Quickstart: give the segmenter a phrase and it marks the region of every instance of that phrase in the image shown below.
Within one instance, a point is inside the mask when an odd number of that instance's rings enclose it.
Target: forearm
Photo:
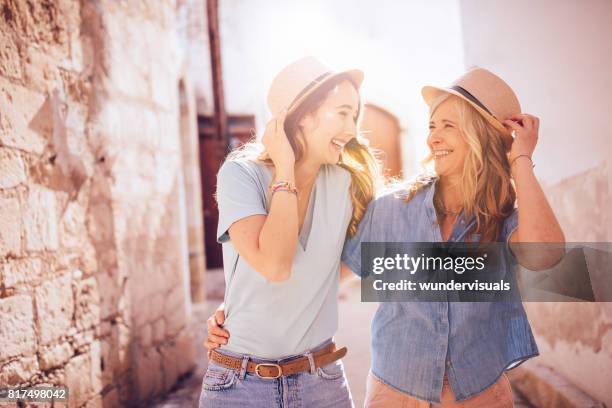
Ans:
[[[258,242],[260,254],[265,260],[267,277],[273,281],[280,281],[289,278],[298,239],[298,213],[297,196],[291,192],[279,191],[273,194],[268,215],[260,233]],[[277,168],[276,180],[289,182],[295,185],[293,168],[286,170]]]
[[[518,220],[517,238],[518,242],[557,243],[563,243],[565,239],[562,230],[546,197],[533,171],[531,162],[526,158],[518,158],[514,163],[512,167],[513,176],[515,183],[517,194],[517,199],[519,211]]]
[[[511,247],[521,265],[531,270],[545,270],[555,265],[564,255],[564,235],[556,218],[533,171],[531,163],[528,159],[518,159],[513,166],[513,174],[515,181],[519,211],[518,216],[518,227],[511,240]]]

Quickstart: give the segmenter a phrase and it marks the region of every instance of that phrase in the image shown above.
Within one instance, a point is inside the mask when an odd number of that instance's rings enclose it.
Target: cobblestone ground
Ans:
[[[349,352],[343,361],[351,388],[356,407],[362,407],[365,393],[365,381],[370,365],[370,355],[369,351],[370,337],[370,325],[362,323],[371,321],[378,305],[374,303],[360,303],[359,282],[354,282],[347,285],[342,289],[340,297],[340,326],[336,339],[337,343],[348,347]],[[207,366],[207,359],[203,347],[198,347],[198,365],[193,374],[178,384],[175,390],[156,403],[153,407],[160,408],[197,407],[201,386],[201,382]],[[209,297],[217,299],[205,303],[194,305],[192,323],[194,332],[198,339],[198,345],[202,344],[205,334],[206,320],[219,303],[223,292],[216,283],[222,282],[222,272],[214,272],[207,275],[207,285],[217,287],[214,291],[209,293]],[[515,408],[535,408],[527,402],[515,391]]]

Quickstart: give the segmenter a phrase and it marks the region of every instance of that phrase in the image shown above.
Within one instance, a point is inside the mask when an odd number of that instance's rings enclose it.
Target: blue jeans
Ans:
[[[276,379],[259,378],[256,374],[247,373],[245,369],[237,371],[223,367],[213,362],[209,363],[208,368],[203,380],[199,404],[199,408],[231,408],[238,407],[271,408],[275,407],[282,408],[300,407],[305,408],[350,408],[354,407],[341,360],[338,360],[327,365],[315,369],[311,368],[311,372],[302,372],[288,376],[282,376]],[[244,368],[249,359],[255,363],[269,361],[250,356],[246,356],[230,352],[226,350],[216,350],[222,354],[242,359]],[[286,357],[278,361],[284,363],[302,355]],[[327,345],[332,340],[329,340],[310,351],[313,352]]]

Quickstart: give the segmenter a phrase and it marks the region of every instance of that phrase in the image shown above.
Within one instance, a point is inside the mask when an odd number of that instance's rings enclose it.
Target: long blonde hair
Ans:
[[[365,213],[369,202],[374,199],[376,186],[380,178],[379,163],[373,152],[369,147],[367,141],[358,136],[347,143],[341,151],[338,165],[347,170],[351,175],[351,187],[350,191],[353,210],[347,231],[347,236],[351,238],[357,231],[358,225]],[[348,81],[358,88],[348,75],[340,75],[321,85],[287,116],[285,120],[285,132],[294,152],[296,163],[303,157],[305,150],[305,144],[298,124],[304,116],[315,111],[321,106],[331,90],[338,84],[344,81]],[[252,141],[233,151],[227,156],[226,160],[256,160],[268,166],[275,166],[261,143]],[[356,122],[359,126],[362,108],[361,100],[358,109]]]
[[[511,170],[501,132],[492,125],[474,108],[466,101],[451,94],[442,94],[430,104],[430,117],[441,103],[451,99],[459,117],[459,128],[464,136],[469,148],[465,158],[460,188],[463,198],[463,205],[464,215],[469,218],[475,217],[475,226],[468,232],[468,239],[473,234],[481,234],[480,242],[493,242],[499,239],[503,220],[512,213],[516,199],[516,194],[514,186],[511,180]],[[425,186],[433,182],[435,175],[423,174],[418,177],[407,185],[406,201],[410,200]],[[430,162],[432,158],[431,154],[424,162]]]

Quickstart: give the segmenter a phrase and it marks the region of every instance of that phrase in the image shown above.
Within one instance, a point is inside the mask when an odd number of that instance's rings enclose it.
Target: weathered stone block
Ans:
[[[22,74],[21,60],[19,55],[19,51],[15,42],[9,33],[5,33],[2,29],[0,32],[0,61],[2,62],[0,65],[0,75],[4,76],[8,78],[19,79],[22,77],[23,73]]]
[[[25,165],[19,153],[12,149],[4,148],[0,147],[0,189],[6,189],[14,187],[26,181]]]
[[[17,256],[21,254],[21,230],[22,226],[21,219],[22,219],[19,202],[17,198],[0,198],[0,257],[3,257],[9,254],[17,255]]]
[[[157,168],[155,174],[155,190],[159,193],[173,198],[172,200],[168,200],[165,206],[168,207],[173,206],[177,206],[178,202],[176,199],[177,189],[184,187],[178,185],[179,181],[179,173],[180,169],[179,164],[180,157],[178,152],[173,152],[166,155],[158,155],[156,158]]]
[[[143,38],[146,22],[141,21],[140,24],[134,25],[123,15],[114,13],[113,18],[106,19],[107,31],[110,38],[108,44],[108,60],[110,84],[121,93],[137,98],[150,99],[150,83],[149,62],[150,58],[148,48],[140,46],[131,46]],[[125,61],[133,61],[126,65]]]
[[[13,147],[36,154],[41,154],[52,131],[52,119],[49,110],[44,109],[46,99],[45,95],[11,83],[0,77],[0,143],[8,147]]]
[[[165,323],[164,319],[157,319],[153,324],[153,342],[156,343],[161,343],[165,337],[166,324]]]
[[[0,299],[0,361],[3,361],[11,357],[23,354],[34,354],[37,345],[33,322],[32,298],[27,295],[16,295],[11,297]]]
[[[73,294],[71,286],[71,275],[67,273],[59,277],[43,283],[35,290],[36,302],[36,307],[38,319],[38,330],[42,344],[48,344],[64,335],[72,325],[72,318],[74,310],[74,305]]]
[[[97,281],[94,277],[92,277],[79,281],[75,285],[76,289],[75,290],[76,295],[75,304],[75,322],[77,329],[82,330],[92,328],[98,326],[100,323],[100,298]]]
[[[0,276],[0,282],[6,287],[13,287],[19,284],[34,282],[41,278],[42,272],[42,261],[37,258],[24,258],[20,259],[10,259],[7,263],[0,265],[0,269],[2,273]]]
[[[104,386],[113,383],[117,377],[127,372],[130,366],[130,359],[129,350],[131,338],[129,328],[119,322],[118,324],[112,324],[110,330],[110,335],[104,337],[100,339],[101,369]]]
[[[69,202],[66,207],[59,225],[59,235],[62,248],[78,250],[87,244],[82,241],[88,236],[87,227],[87,216],[86,211],[87,207],[77,202]]]
[[[138,335],[140,346],[146,348],[150,347],[152,344],[152,325],[148,323],[139,328],[139,332]]]
[[[134,324],[138,327],[151,322],[163,316],[164,312],[164,293],[155,293],[144,297],[138,298],[132,306],[132,316]]]
[[[177,108],[176,102],[178,99],[178,84],[171,79],[175,77],[178,70],[177,64],[167,63],[177,61],[177,57],[176,52],[172,53],[173,46],[163,47],[167,54],[167,58],[157,56],[150,60],[149,66],[151,78],[151,95],[153,100],[157,105],[170,112]]]
[[[193,369],[195,357],[195,351],[193,334],[189,331],[185,330],[175,339],[165,344],[161,347],[161,351],[163,358],[164,388],[166,390],[170,389],[176,382],[179,377],[184,374]]]
[[[73,347],[78,353],[82,353],[87,351],[90,344],[94,341],[95,337],[95,333],[94,329],[90,329],[82,332],[78,332],[72,336],[71,343]]]
[[[93,395],[93,388],[91,380],[91,357],[87,354],[82,354],[72,358],[66,367],[66,386],[70,389],[69,404],[70,407],[79,407],[87,401]]]
[[[110,274],[105,271],[96,275],[96,278],[99,286],[100,300],[100,309],[101,319],[105,319],[118,313],[119,300],[123,295],[123,289],[121,284],[115,274]]]
[[[90,352],[89,353],[91,360],[91,380],[92,388],[94,393],[98,394],[102,391],[103,387],[101,365],[101,344],[99,340],[91,342]]]
[[[136,390],[136,395],[139,400],[144,400],[149,398],[161,389],[163,382],[163,377],[161,356],[156,349],[147,349],[140,347],[134,350],[134,361]]]
[[[25,50],[26,57],[24,67],[24,79],[30,89],[40,92],[46,92],[49,87],[49,83],[58,82],[61,80],[59,65],[56,57],[59,50],[55,47],[42,47],[37,44],[29,44]]]
[[[185,302],[184,290],[182,286],[179,287],[175,287],[166,298],[166,301],[164,309],[166,325],[166,335],[172,337],[173,337],[188,324],[187,308]]]
[[[23,220],[25,225],[26,245],[26,249],[34,251],[51,250],[55,250],[59,249],[58,228],[57,211],[56,198],[54,192],[43,187],[35,185],[31,185],[30,189],[25,207]]]
[[[194,334],[189,328],[181,331],[174,341],[178,350],[180,350],[177,367],[179,375],[182,375],[190,371],[194,368],[196,359],[196,343]]]
[[[177,380],[179,375],[179,366],[181,357],[180,354],[180,350],[177,349],[177,345],[173,342],[168,342],[170,343],[164,345],[161,349],[163,369],[163,389],[166,391],[170,389],[174,384]]]
[[[73,355],[74,351],[69,342],[64,342],[59,344],[44,348],[39,352],[39,364],[42,370],[48,370],[52,368],[58,367],[66,363]]]
[[[20,357],[1,367],[0,368],[0,384],[5,385],[13,385],[22,384],[28,382],[39,370],[38,362],[35,356],[30,356],[26,357]]]

